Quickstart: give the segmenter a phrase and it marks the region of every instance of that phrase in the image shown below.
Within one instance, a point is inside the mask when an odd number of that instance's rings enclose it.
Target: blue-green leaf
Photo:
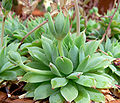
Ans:
[[[76,87],[71,84],[67,84],[66,86],[62,87],[60,91],[62,95],[66,100],[66,101],[71,102],[78,96],[78,91]]]
[[[56,65],[60,72],[64,73],[65,74],[70,74],[73,70],[73,65],[71,60],[65,57],[58,57],[56,60]]]
[[[55,79],[54,77],[51,81],[51,84],[53,89],[56,88],[65,86],[68,82],[69,81],[65,78],[61,78],[57,77]]]
[[[79,63],[80,63],[85,59],[85,55],[83,46],[81,46],[79,52]]]
[[[95,78],[91,77],[92,76],[81,75],[80,78],[75,80],[75,82],[81,85],[89,87],[96,87],[96,82]]]
[[[48,66],[49,64],[49,62],[46,56],[41,50],[40,48],[36,47],[28,47],[28,51],[33,58],[41,61],[46,65]]]
[[[96,52],[97,49],[100,43],[100,41],[90,41],[92,42],[87,42],[85,45],[85,54],[86,56],[89,55],[91,56],[94,52]]]
[[[34,99],[36,100],[40,99],[44,99],[48,97],[57,91],[55,88],[54,91],[51,87],[51,84],[49,82],[45,82],[45,83],[40,84],[40,86],[35,89],[34,94]]]
[[[89,54],[78,66],[76,70],[78,72],[84,72],[86,68],[90,58]]]
[[[75,72],[66,77],[69,79],[78,79],[79,78],[81,74],[84,74],[81,72]]]
[[[96,82],[96,88],[111,88],[112,84],[112,83],[111,79],[103,75],[94,74],[92,73],[88,73],[90,74],[86,74],[88,75],[94,78],[95,78]]]
[[[16,73],[13,71],[6,71],[1,73],[0,74],[0,79],[7,80],[14,80],[18,77],[16,77]]]
[[[105,98],[103,94],[98,91],[97,89],[91,88],[85,88],[90,96],[90,99],[96,102],[100,102],[104,103],[105,102]]]
[[[75,103],[90,103],[90,97],[88,93],[84,88],[85,87],[83,87],[79,85],[78,84],[78,89],[79,91],[78,96],[75,100]]]
[[[27,73],[23,76],[22,81],[30,82],[31,83],[35,83],[47,81],[51,80],[54,76],[42,75],[30,72]]]
[[[65,101],[63,97],[62,96],[58,90],[56,93],[55,91],[55,93],[51,95],[49,99],[50,103],[63,103]]]
[[[50,63],[49,67],[50,67],[52,73],[56,75],[61,77],[61,75],[58,69],[54,64]]]
[[[77,67],[79,59],[79,53],[78,48],[74,45],[73,45],[70,50],[68,56],[72,62],[75,70],[76,66]]]
[[[83,44],[84,46],[85,44],[86,39],[85,30],[77,37],[76,37],[75,41],[75,45],[80,49],[80,48]]]

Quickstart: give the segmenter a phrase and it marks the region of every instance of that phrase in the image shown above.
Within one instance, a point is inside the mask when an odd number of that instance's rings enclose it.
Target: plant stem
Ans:
[[[58,40],[58,48],[60,55],[60,56],[64,56],[62,45],[62,40]]]
[[[24,71],[28,72],[32,72],[37,74],[46,75],[52,75],[54,74],[50,71],[42,70],[35,69],[25,65],[22,63],[19,64],[19,65]]]
[[[23,42],[29,35],[42,26],[48,22],[48,20],[47,20],[43,22],[37,26],[31,31],[26,35],[25,35],[21,41],[20,46],[21,46]]]
[[[80,16],[78,4],[78,0],[75,0],[75,10],[77,19],[76,23],[77,29],[77,36],[81,35],[80,34]]]
[[[1,38],[1,48],[3,45],[4,33],[4,29],[6,16],[3,17],[2,25]]]

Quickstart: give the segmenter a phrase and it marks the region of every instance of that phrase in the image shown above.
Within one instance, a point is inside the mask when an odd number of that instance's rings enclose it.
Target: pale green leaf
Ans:
[[[42,75],[30,72],[28,72],[23,76],[22,81],[30,82],[31,83],[35,83],[47,81],[51,80],[54,76]]]
[[[58,76],[62,76],[61,75],[58,69],[54,64],[50,63],[49,67],[50,67],[52,73]]]
[[[90,88],[85,88],[90,96],[90,99],[96,102],[100,102],[105,103],[105,99],[104,95],[97,90],[98,89]]]
[[[63,103],[65,101],[63,97],[62,96],[58,90],[56,93],[55,91],[55,93],[51,95],[49,99],[50,103]]]
[[[73,64],[74,70],[77,66],[79,61],[79,53],[78,48],[74,45],[73,45],[70,50],[68,56],[72,62]]]
[[[78,66],[76,70],[78,72],[84,72],[86,68],[90,58],[89,54]]]
[[[73,70],[73,65],[71,60],[65,57],[58,57],[56,60],[56,65],[60,72],[64,73],[65,74],[70,74]]]
[[[84,74],[81,72],[75,72],[66,77],[69,79],[77,79],[81,76],[80,75]]]
[[[50,83],[48,82],[44,82],[46,83],[43,83],[38,87],[35,89],[34,94],[34,98],[35,100],[44,99],[50,96],[57,91],[56,90],[56,89],[53,90]]]
[[[69,81],[65,78],[60,78],[56,77],[58,78],[54,78],[51,80],[51,84],[53,89],[56,88],[65,86],[68,82]]]
[[[78,88],[79,91],[78,96],[75,100],[75,103],[90,103],[90,97],[88,93],[84,88],[85,87],[83,87],[79,85]]]
[[[90,56],[95,52],[96,52],[97,49],[100,43],[100,41],[90,41],[92,42],[87,42],[85,45],[85,56],[90,55]]]
[[[62,87],[60,91],[62,95],[66,100],[66,101],[71,102],[78,96],[78,91],[76,87],[70,84],[65,85],[67,86]]]
[[[90,76],[81,75],[80,78],[75,80],[75,82],[81,85],[89,87],[95,87],[96,85],[96,83],[95,78],[94,78]]]

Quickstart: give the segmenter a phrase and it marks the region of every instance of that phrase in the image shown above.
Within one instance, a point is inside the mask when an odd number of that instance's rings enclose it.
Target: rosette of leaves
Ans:
[[[97,90],[97,88],[111,88],[111,86],[114,86],[114,79],[108,75],[104,73],[104,68],[108,67],[108,66],[114,58],[107,56],[103,56],[99,53],[95,53],[97,48],[98,48],[100,41],[93,41],[85,43],[86,39],[84,32],[81,35],[77,37],[75,36],[71,37],[70,35],[67,35],[64,39],[62,44],[64,56],[60,56],[60,54],[58,48],[58,42],[57,40],[53,40],[53,41],[47,38],[43,37],[42,38],[42,48],[36,47],[29,47],[27,48],[31,57],[32,62],[25,64],[22,62],[20,54],[17,52],[12,52],[14,51],[9,52],[9,59],[12,63],[17,65],[27,72],[24,76],[23,75],[22,81],[26,81],[27,83],[24,89],[28,91],[26,97],[34,97],[35,100],[44,99],[48,97],[49,97],[49,99],[50,103],[62,103],[65,101],[71,102],[74,101],[77,103],[89,103],[90,101],[91,100],[99,102],[105,102],[105,100],[104,95]]]
[[[22,40],[25,35],[26,35],[37,26],[45,20],[45,18],[41,18],[39,17],[34,20],[32,19],[24,21],[22,24],[22,22],[18,25],[22,27],[22,29],[20,28],[21,29],[16,29],[13,34],[15,34],[12,36],[20,41]],[[28,36],[24,41],[24,43],[30,43],[36,40],[36,39],[40,39],[41,35],[41,34],[45,35],[49,32],[48,27],[47,23],[46,25],[45,23],[44,25],[32,33],[30,33],[32,34]],[[13,23],[12,24],[10,23],[12,26],[13,26],[16,24],[12,25]],[[16,22],[19,23],[19,22],[20,21]],[[48,37],[50,38],[49,35]]]
[[[114,41],[110,40],[107,36],[106,42],[102,45],[100,45],[100,49],[105,52],[110,56],[116,59],[113,60],[113,61],[111,65],[110,64],[106,70],[105,68],[106,72],[107,73],[110,75],[112,75],[115,79],[119,81],[120,75],[120,43],[118,41]]]
[[[14,41],[17,41],[18,42],[22,40],[24,36],[28,34],[28,32],[29,32],[45,20],[46,19],[42,18],[39,17],[34,20],[33,19],[29,20],[26,20],[21,22],[17,16],[15,17],[14,18],[14,13],[12,16],[12,20],[11,18],[6,18],[5,25],[5,30],[4,35],[7,36],[8,36],[9,42],[10,43]],[[47,33],[49,33],[48,25],[46,24],[44,25],[38,29],[30,35],[24,40],[24,43],[28,43],[35,42],[37,39],[37,42],[39,38],[40,40],[41,34],[42,34],[46,36]],[[52,38],[50,36],[50,35],[46,37]],[[2,28],[1,24],[0,27],[1,28]],[[0,32],[1,34],[1,30],[0,28]]]

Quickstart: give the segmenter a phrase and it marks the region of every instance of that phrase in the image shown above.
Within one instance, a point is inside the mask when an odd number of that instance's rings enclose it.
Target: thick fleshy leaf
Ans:
[[[61,77],[61,75],[58,69],[54,64],[50,63],[49,67],[50,67],[52,73],[56,75]]]
[[[44,50],[46,56],[49,61],[53,60],[52,59],[52,52],[51,45],[47,42],[43,40],[45,39],[42,39],[42,46]]]
[[[0,73],[5,71],[9,69],[13,66],[15,66],[9,62],[6,62],[2,67],[0,70]]]
[[[0,79],[7,80],[14,80],[18,77],[16,77],[16,73],[13,71],[6,71],[1,73],[0,74]]]
[[[41,35],[42,40],[47,41],[50,45],[54,42],[52,40],[47,38],[47,37]]]
[[[36,88],[41,84],[39,83],[27,83],[24,88],[25,91],[26,89],[27,93],[25,96],[26,97],[34,97],[34,92]]]
[[[18,47],[19,47],[20,43],[16,43],[14,42],[10,44],[9,43],[7,50],[8,51],[12,50],[13,51],[17,51]]]
[[[24,96],[27,98],[28,98],[34,97],[34,90],[30,90],[32,91],[27,91],[26,95]]]
[[[86,69],[88,63],[90,58],[89,54],[78,66],[76,70],[78,72],[84,72],[85,70],[83,69]]]
[[[79,52],[79,63],[81,63],[85,58],[84,50],[83,46],[81,46]]]
[[[86,39],[85,30],[77,37],[76,37],[75,41],[75,45],[80,49],[81,46],[85,44]]]
[[[78,96],[75,100],[75,103],[90,103],[90,97],[88,93],[84,88],[85,87],[83,87],[79,85],[78,88],[78,92],[79,90]]]
[[[63,46],[63,50],[64,56],[68,58],[68,50],[65,45],[61,45]]]
[[[79,78],[81,74],[84,74],[81,72],[75,72],[66,77],[69,79],[78,79]]]
[[[8,52],[9,56],[9,60],[12,62],[13,61],[16,65],[22,63],[22,59],[19,53],[14,51],[10,51]]]
[[[17,66],[17,67],[12,68],[8,71],[14,71],[16,73],[17,77],[22,76],[26,73],[24,70]]]
[[[106,36],[107,40],[106,38],[105,49],[105,51],[111,51],[111,45],[112,47],[111,40],[107,37],[109,36]]]
[[[110,64],[112,65],[109,65],[109,67],[112,71],[113,72],[117,71],[117,69],[114,65]]]
[[[91,73],[88,73],[90,74],[86,74],[88,75],[94,78],[95,78],[96,82],[96,88],[110,88],[112,85],[111,79],[105,76]]]
[[[64,45],[67,46],[68,50],[73,44],[73,41],[69,33],[64,39],[63,42]]]
[[[58,57],[56,60],[56,65],[60,72],[64,73],[65,74],[70,74],[73,70],[73,65],[70,59],[69,59],[65,57]]]
[[[55,61],[58,56],[59,56],[58,49],[55,44],[54,46],[53,44],[52,49],[52,61],[55,65]]]
[[[76,87],[71,84],[67,84],[66,86],[62,87],[60,91],[62,95],[66,100],[66,101],[71,102],[78,96],[78,91]]]
[[[97,89],[91,88],[85,88],[90,96],[90,99],[96,102],[100,102],[104,103],[105,102],[105,98],[103,94],[98,91]]]
[[[6,60],[5,59],[5,52],[6,48],[0,48],[0,67],[1,69],[4,64]]]
[[[73,64],[74,70],[77,66],[79,61],[79,53],[78,48],[74,45],[73,45],[70,50],[68,55]]]
[[[91,56],[97,49],[100,43],[100,41],[90,41],[92,42],[87,42],[85,45],[85,54],[86,56],[89,55]]]
[[[115,58],[120,58],[120,45],[118,45],[114,47],[114,53],[113,54]]]
[[[109,60],[109,59],[102,56],[99,56],[93,55],[89,61],[89,62],[86,67],[83,71],[84,72],[95,71],[103,67],[105,68],[106,67],[110,64],[111,64],[111,60]]]
[[[54,76],[42,75],[30,72],[27,73],[23,76],[22,81],[25,81],[31,83],[35,83],[47,81],[51,80]]]
[[[58,90],[56,93],[55,91],[55,93],[51,95],[49,99],[50,103],[63,103],[65,101],[63,97],[62,96]]]
[[[28,51],[33,58],[41,61],[46,65],[48,66],[49,64],[49,62],[46,56],[42,51],[41,53],[41,49],[37,47],[28,47]]]
[[[33,68],[41,70],[50,70],[48,66],[47,66],[41,61],[37,62],[39,61],[34,61],[36,62],[33,61],[26,64],[26,65],[32,68]]]
[[[114,72],[116,73],[114,74],[117,74],[120,78],[120,71],[118,70]]]
[[[44,82],[46,83],[43,83],[38,87],[35,89],[34,94],[34,99],[36,100],[40,99],[44,99],[48,97],[57,91],[57,89],[54,89],[54,91],[51,87],[51,84],[48,82]]]
[[[42,83],[27,83],[24,88],[24,90],[29,91],[34,90]]]
[[[96,87],[96,83],[95,78],[94,78],[90,76],[81,75],[79,79],[75,80],[75,82],[81,85],[89,87]]]
[[[53,89],[56,88],[65,86],[68,82],[69,81],[65,78],[60,78],[56,77],[58,78],[54,78],[51,80],[51,84]]]

